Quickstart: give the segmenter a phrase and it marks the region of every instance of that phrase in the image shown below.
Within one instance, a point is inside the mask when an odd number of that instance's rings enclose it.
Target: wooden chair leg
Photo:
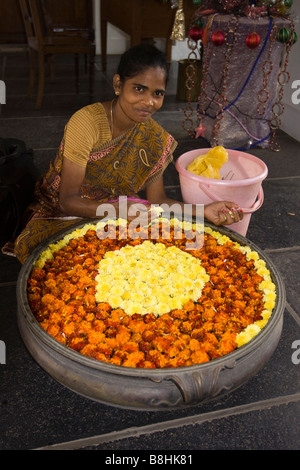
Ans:
[[[55,71],[55,59],[54,55],[51,55],[49,58],[50,77],[50,80],[53,81],[54,81]]]
[[[39,57],[39,77],[38,90],[35,108],[38,109],[41,107],[42,100],[43,96],[44,87],[45,73],[45,61],[44,54],[40,52]]]
[[[35,77],[36,53],[33,49],[29,49],[30,69],[29,84],[28,91],[28,95],[31,99],[33,95],[33,94],[35,79]]]

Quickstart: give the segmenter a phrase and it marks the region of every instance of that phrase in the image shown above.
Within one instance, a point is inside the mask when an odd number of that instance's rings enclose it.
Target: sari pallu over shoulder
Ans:
[[[162,175],[164,170],[173,159],[173,152],[178,144],[171,135],[166,132],[163,128],[152,119],[143,124],[137,124],[129,131],[123,135],[103,144],[99,148],[92,151],[87,166],[86,177],[81,189],[83,197],[90,197],[96,200],[98,192],[103,190],[113,196],[135,194],[139,191],[155,181]]]

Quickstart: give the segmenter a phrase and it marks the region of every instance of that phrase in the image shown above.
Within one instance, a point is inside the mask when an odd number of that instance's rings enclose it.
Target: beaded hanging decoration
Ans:
[[[196,115],[199,124],[194,129],[193,118],[193,110],[190,99],[194,88],[196,70],[194,65],[198,49],[201,50],[198,44],[198,39],[189,34],[188,45],[191,52],[188,57],[189,64],[186,71],[187,104],[184,110],[185,119],[183,121],[182,126],[192,138],[204,137],[205,129],[203,118],[209,114],[204,104],[211,100],[207,95],[208,73],[209,64],[213,46],[219,46],[218,41],[225,45],[225,64],[222,74],[221,84],[217,96],[214,100],[218,107],[218,111],[214,117],[215,121],[212,131],[212,145],[218,145],[218,134],[220,130],[221,121],[226,111],[232,114],[228,109],[236,102],[243,92],[252,75],[264,49],[268,46],[268,55],[262,66],[263,77],[262,86],[258,93],[257,119],[265,120],[266,106],[270,96],[268,87],[270,74],[273,69],[272,56],[273,43],[278,39],[284,46],[282,65],[278,75],[278,89],[276,98],[272,108],[272,116],[269,120],[270,134],[261,140],[252,135],[240,120],[236,119],[249,136],[249,147],[256,145],[265,140],[269,139],[269,148],[274,151],[280,150],[280,146],[275,142],[275,133],[282,123],[279,117],[285,109],[282,103],[284,86],[289,82],[289,74],[287,70],[290,49],[297,39],[293,21],[289,18],[290,28],[286,31],[279,30],[274,19],[270,16],[269,29],[264,43],[244,85],[236,98],[229,104],[226,99],[226,92],[228,73],[232,51],[237,39],[238,17],[232,16],[229,21],[226,33],[219,30],[212,32],[213,21],[218,14],[214,13],[209,19],[202,35],[202,41],[207,49],[202,65],[202,80]],[[252,48],[257,47],[260,37],[255,36],[245,42],[245,46]],[[198,11],[194,16],[194,24],[197,17]]]
[[[194,122],[193,118],[194,110],[192,106],[191,101],[192,91],[194,90],[195,84],[196,69],[194,64],[198,57],[198,47],[197,42],[188,37],[188,46],[191,51],[188,56],[188,64],[185,70],[186,79],[185,84],[187,92],[187,103],[183,111],[185,116],[185,118],[182,123],[183,129],[188,133],[191,138],[193,138],[195,134],[194,127]]]
[[[188,133],[191,138],[195,138],[194,122],[193,117],[194,111],[191,102],[192,93],[194,89],[196,72],[195,63],[198,57],[202,58],[202,44],[206,42],[203,35],[211,30],[206,26],[206,30],[202,31],[202,43],[199,42],[196,38],[189,34],[187,42],[190,52],[188,56],[188,65],[185,70],[186,78],[186,82],[185,82],[187,93],[187,103],[183,111],[185,116],[185,118],[182,123],[182,127]],[[208,61],[202,64],[202,77],[201,92],[197,99],[198,103],[206,97],[206,88],[205,84],[207,80],[207,77]],[[209,26],[215,15],[212,15],[208,22]],[[199,12],[195,11],[195,17],[198,18]],[[199,119],[198,106],[197,111],[197,118]],[[198,136],[196,130],[196,136]],[[199,26],[199,19],[198,24]]]
[[[211,40],[212,31],[211,28],[213,21],[217,13],[214,13],[209,19],[203,35],[203,41],[207,49],[207,53],[203,62],[203,64],[201,90],[200,94],[198,98],[197,117],[200,125],[196,129],[196,139],[200,136],[204,137],[205,129],[202,122],[202,117],[204,114],[204,104],[208,98],[207,91],[208,77],[209,59],[211,55],[211,51],[213,43]]]
[[[220,130],[221,121],[224,115],[225,111],[225,106],[227,102],[226,97],[227,80],[230,62],[230,60],[234,46],[235,46],[237,39],[238,17],[232,16],[228,24],[228,29],[225,35],[226,50],[225,51],[225,65],[223,71],[222,77],[221,88],[217,103],[219,110],[216,115],[216,119],[212,131],[212,136],[213,146],[218,145],[218,134]]]
[[[284,51],[282,63],[282,67],[277,77],[278,87],[277,97],[272,107],[272,117],[270,121],[270,137],[269,146],[271,150],[278,151],[280,150],[280,146],[275,140],[275,136],[276,130],[280,127],[281,123],[280,116],[284,113],[283,97],[284,87],[288,82],[290,78],[290,75],[287,69],[288,68],[289,54],[292,46],[297,39],[294,22],[289,18],[290,24],[290,34],[288,39],[284,43],[285,50]]]

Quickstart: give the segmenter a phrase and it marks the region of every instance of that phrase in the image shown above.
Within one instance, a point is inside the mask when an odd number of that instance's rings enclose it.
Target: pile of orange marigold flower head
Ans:
[[[141,237],[130,238],[125,225],[115,221],[114,238],[99,238],[96,226],[88,226],[73,232],[55,245],[50,245],[34,265],[28,280],[28,299],[31,310],[43,329],[62,344],[87,356],[116,365],[139,368],[168,368],[188,366],[203,363],[226,355],[252,339],[266,324],[275,305],[276,293],[264,261],[247,247],[242,247],[226,236],[205,227],[203,245],[187,251],[188,234],[181,223],[159,220],[155,222],[160,234],[151,240],[151,227],[140,227]],[[160,244],[167,248],[175,247],[197,260],[205,273],[201,294],[196,300],[186,299],[181,307],[159,314],[150,311],[142,313],[127,312],[119,306],[97,299],[97,278],[101,269],[101,261],[114,252],[129,247],[138,247],[147,240],[154,244]],[[168,284],[160,279],[156,288],[156,296],[159,289],[164,298],[169,295]],[[169,224],[167,238],[164,232],[165,224]],[[107,230],[114,221],[109,221],[106,226]],[[119,295],[126,297],[126,290]],[[155,265],[151,273],[155,276]],[[140,293],[138,289],[136,296],[137,300]]]

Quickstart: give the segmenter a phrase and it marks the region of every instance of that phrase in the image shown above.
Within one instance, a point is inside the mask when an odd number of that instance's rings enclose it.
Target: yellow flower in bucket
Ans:
[[[197,157],[188,165],[187,170],[199,176],[215,179],[221,179],[220,174],[220,170],[224,163],[228,162],[228,153],[223,146],[217,146],[210,149],[206,154],[200,155]]]

